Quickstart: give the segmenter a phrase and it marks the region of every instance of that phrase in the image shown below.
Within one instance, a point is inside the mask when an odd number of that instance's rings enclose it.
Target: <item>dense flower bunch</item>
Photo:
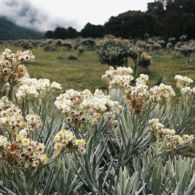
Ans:
[[[43,144],[32,140],[26,137],[24,137],[21,139],[13,140],[10,142],[7,141],[5,137],[1,136],[1,138],[0,151],[1,160],[5,160],[6,161],[12,166],[16,168],[28,169],[35,168],[44,164],[47,163],[48,159],[47,155],[44,153],[45,147]]]
[[[146,82],[148,81],[148,76],[146,75],[141,74],[139,78],[137,79],[136,80],[136,85],[134,86],[130,86],[130,84],[128,88],[125,92],[125,100],[127,103],[129,110],[136,113],[139,113],[143,108],[146,104],[149,98],[148,84],[147,86]]]
[[[29,169],[36,168],[43,165],[47,163],[49,157],[45,153],[45,146],[41,142],[35,141],[31,139],[33,133],[41,127],[42,123],[39,116],[32,114],[28,114],[24,117],[20,109],[6,97],[0,98],[0,127],[4,132],[5,136],[0,135],[0,159],[5,161],[12,166],[16,168]],[[57,151],[62,153],[65,149],[71,149],[71,151],[75,151],[79,154],[85,154],[85,141],[81,139],[77,139],[70,131],[66,131],[62,130],[54,137],[55,143],[54,147],[55,151],[59,148],[60,143],[64,149],[63,151]],[[50,159],[54,159],[58,156],[54,154]],[[9,137],[9,140],[6,138]]]
[[[38,142],[32,140],[28,138],[29,134],[33,132],[39,128],[42,124],[39,116],[32,114],[26,115],[26,117],[23,117],[21,110],[6,97],[2,97],[0,100],[0,127],[5,133],[10,135],[10,141],[8,141],[6,137],[2,136],[0,138],[1,139],[0,144],[0,153],[1,159],[6,160],[10,164],[16,167],[30,168],[39,166],[40,165],[47,161],[47,157],[44,153],[44,145]]]
[[[148,87],[147,82],[149,78],[147,75],[141,74],[139,78],[136,79],[136,85],[134,86],[129,85],[128,89],[126,90],[125,91],[125,99],[128,105],[129,109],[130,110],[136,113],[139,113],[145,106],[150,105],[156,103],[163,103],[167,102],[170,98],[175,96],[175,93],[173,89],[170,85],[160,84],[159,86],[155,86],[151,88]]]
[[[191,78],[185,76],[177,75],[175,77],[176,82],[176,86],[179,88],[182,88],[187,87],[194,82],[193,81]]]
[[[194,136],[192,135],[187,135],[185,134],[181,136],[180,135],[176,135],[176,131],[173,129],[164,128],[164,125],[158,121],[160,120],[158,119],[152,119],[148,121],[149,127],[148,126],[149,131],[151,131],[155,136],[158,140],[159,141],[162,143],[163,147],[166,147],[166,149],[171,150],[175,149],[179,146],[181,146],[187,144],[192,143],[193,139],[194,141]]]
[[[25,127],[25,121],[23,116],[22,115],[21,110],[10,101],[9,101],[7,97],[2,97],[0,100],[0,128],[1,128],[10,133],[15,132],[15,133],[19,130]]]
[[[27,79],[22,79],[20,85],[17,90],[16,95],[17,98],[20,99],[30,97],[37,97],[39,96],[48,94],[48,92],[52,92],[60,91],[62,88],[60,84],[55,82],[52,82],[51,84],[50,80],[46,79],[41,79],[29,78],[25,78]]]
[[[175,93],[172,87],[173,86],[163,84],[163,83],[158,86],[156,86],[149,88],[148,84],[147,83],[149,79],[148,75],[142,74],[140,74],[140,77],[136,79],[136,83],[135,86],[132,86],[130,81],[133,80],[133,75],[132,77],[133,72],[131,68],[124,68],[120,67],[115,70],[114,68],[110,67],[110,68],[102,77],[103,80],[109,85],[109,89],[118,88],[124,90],[125,88],[125,99],[127,102],[129,106],[130,110],[139,111],[145,106],[143,105],[154,103],[162,103],[175,96]],[[117,79],[118,77],[121,78],[128,78],[126,77],[130,78],[125,81],[127,82],[122,82],[126,79]]]
[[[177,75],[175,77],[176,82],[176,86],[180,89],[181,94],[186,98],[190,98],[194,97],[195,93],[195,87],[191,88],[190,85],[191,83],[192,85],[193,81],[191,78],[185,76]]]
[[[127,60],[129,53],[129,42],[128,40],[124,40],[112,37],[107,37],[103,40],[98,42],[97,44],[99,48],[98,53],[99,58],[100,62],[108,64],[113,66],[116,67],[120,66],[125,65],[127,64]]]
[[[2,97],[0,100],[0,128],[1,128],[9,133],[16,135],[21,129],[26,128],[30,131],[33,131],[37,129],[41,126],[41,121],[38,115],[30,114],[25,117],[22,116],[22,113],[20,109],[14,104],[10,101],[9,101],[7,97]]]
[[[28,116],[27,114],[25,118],[26,120],[26,126],[29,131],[32,132],[40,127],[42,124],[40,117],[37,115],[32,114],[28,114]]]
[[[75,151],[80,155],[84,155],[85,153],[85,145],[86,143],[84,139],[76,139],[75,135],[69,130],[62,129],[60,132],[58,132],[54,138],[55,145],[54,146],[56,152],[61,152],[62,150],[66,150],[66,149]]]
[[[149,89],[149,98],[151,102],[157,102],[157,103],[161,102],[165,102],[176,95],[174,90],[171,85],[166,85],[162,83],[163,84],[158,85],[160,86],[155,86]]]
[[[102,76],[103,81],[104,81],[109,85],[109,89],[116,88],[127,88],[132,80],[133,80],[133,75],[132,77],[133,71],[129,66],[128,68],[124,67],[119,67],[116,69],[112,68],[114,67],[109,67],[111,68]]]
[[[15,53],[14,53],[9,49],[5,49],[4,53],[3,51],[0,57],[0,76],[4,81],[5,82],[9,81],[18,80],[22,78],[27,77],[29,76],[26,68],[24,64],[26,62],[28,62],[34,60],[34,56],[30,50],[24,51],[19,51]]]
[[[55,104],[57,108],[58,109],[64,114],[66,123],[69,127],[74,127],[82,123],[88,123],[93,125],[97,123],[102,117],[108,119],[110,122],[110,120],[115,118],[117,114],[119,114],[122,108],[119,104],[119,103],[110,99],[110,96],[106,96],[102,91],[98,90],[97,89],[93,95],[89,90],[80,91],[76,91],[72,89],[70,89],[56,98]]]

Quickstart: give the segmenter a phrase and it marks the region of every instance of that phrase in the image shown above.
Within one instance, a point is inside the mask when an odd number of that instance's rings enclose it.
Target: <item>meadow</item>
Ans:
[[[42,47],[32,48],[33,53],[36,57],[34,61],[28,65],[28,71],[32,77],[41,78],[47,78],[54,81],[61,83],[64,89],[68,89],[72,88],[78,90],[82,90],[87,88],[94,91],[97,88],[101,89],[105,89],[106,85],[102,80],[101,77],[104,73],[109,67],[109,65],[100,63],[98,59],[97,52],[96,50],[86,51],[81,55],[78,54],[78,50],[72,50],[64,49],[60,47],[55,51],[45,51]],[[192,55],[190,62],[187,66],[184,63],[184,58],[179,52],[173,51],[167,51],[149,52],[152,57],[152,64],[150,68],[149,72],[145,73],[150,76],[151,84],[155,84],[157,82],[163,77],[163,81],[168,84],[175,84],[174,77],[175,75],[180,74],[186,76],[188,76],[194,80],[195,80],[195,54]],[[16,47],[12,45],[1,45],[0,50],[3,51],[7,47],[16,50],[21,48]],[[79,56],[77,60],[69,60],[67,57],[71,55]],[[133,67],[134,65],[130,58],[128,61],[128,66]]]

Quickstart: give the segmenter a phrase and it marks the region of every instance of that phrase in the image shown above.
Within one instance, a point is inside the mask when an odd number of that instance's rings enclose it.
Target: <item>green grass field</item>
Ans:
[[[98,57],[96,51],[85,51],[82,55],[78,57],[78,60],[68,60],[68,55],[78,55],[77,50],[66,50],[59,48],[55,51],[49,52],[45,52],[41,47],[33,49],[33,52],[36,58],[34,62],[27,65],[28,70],[31,76],[31,77],[42,78],[47,78],[53,81],[56,81],[62,84],[65,89],[73,88],[79,90],[87,88],[93,90],[97,88],[104,89],[107,88],[101,79],[102,74],[110,67],[107,65],[99,63]],[[174,84],[174,76],[177,74],[188,76],[195,80],[195,54],[192,56],[190,64],[187,66],[184,65],[184,58],[178,53],[173,51],[171,52],[164,52],[164,51],[157,54],[151,53],[153,60],[149,73],[152,83],[157,82],[162,75],[164,80],[167,84]],[[133,62],[129,59],[128,65],[133,67]],[[8,47],[14,50],[17,50],[17,48],[12,46]],[[0,46],[1,52],[6,46]]]
[[[108,65],[102,64],[99,62],[98,57],[95,51],[85,51],[84,54],[79,57],[78,60],[68,60],[68,56],[72,54],[77,56],[77,51],[71,51],[59,49],[54,52],[44,52],[42,48],[32,49],[37,59],[33,63],[28,65],[28,70],[32,77],[43,78],[48,78],[54,81],[57,81],[63,85],[64,89],[74,88],[75,89],[83,89],[87,88],[93,90],[97,88],[104,89],[106,87],[101,78],[104,73],[109,67]],[[155,83],[163,76],[165,82],[170,84],[174,84],[174,76],[177,74],[188,76],[195,80],[195,55],[193,55],[190,64],[187,66],[184,65],[184,58],[180,54],[173,52],[161,52],[158,54],[151,54],[153,57],[152,67],[151,65],[149,75],[153,84]],[[129,59],[128,65],[133,67],[133,62]]]

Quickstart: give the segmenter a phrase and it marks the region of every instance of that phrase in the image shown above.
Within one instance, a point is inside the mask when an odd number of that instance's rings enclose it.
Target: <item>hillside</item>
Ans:
[[[19,26],[15,24],[7,19],[3,17],[0,17],[0,40],[8,40],[25,39],[38,39],[42,37],[43,35],[39,32],[33,31],[33,30],[22,27]]]

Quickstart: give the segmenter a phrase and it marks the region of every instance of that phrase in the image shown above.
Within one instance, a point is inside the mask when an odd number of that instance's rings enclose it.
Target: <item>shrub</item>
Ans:
[[[188,65],[190,61],[191,55],[195,50],[194,46],[190,45],[186,45],[188,44],[184,45],[177,49],[181,52],[180,53],[185,57],[185,65]]]
[[[151,64],[152,58],[151,56],[144,52],[140,55],[139,60],[139,66],[143,67],[147,69]]]
[[[110,65],[116,68],[116,67],[123,66],[127,66],[127,60],[129,52],[129,43],[127,40],[117,39],[111,36],[109,37],[107,37],[101,41],[98,42],[98,46],[99,48],[98,53],[99,59],[101,63]]]

